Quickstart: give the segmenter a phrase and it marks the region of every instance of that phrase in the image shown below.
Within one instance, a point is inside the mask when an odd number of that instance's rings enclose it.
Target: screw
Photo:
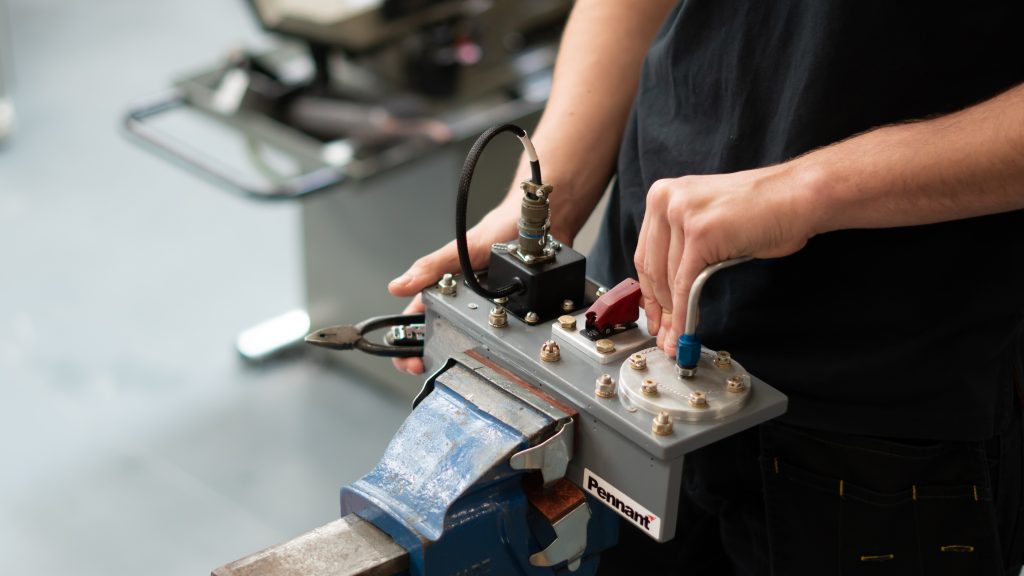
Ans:
[[[577,325],[575,317],[568,315],[563,315],[558,318],[558,322],[561,328],[567,331],[574,331]]]
[[[597,351],[602,354],[610,354],[615,351],[615,347],[614,342],[608,339],[600,339],[595,342],[595,346]]]
[[[505,306],[508,302],[508,298],[506,297],[500,297],[498,298],[492,299],[494,303],[500,306]]]
[[[658,395],[658,388],[657,384],[654,380],[650,379],[644,379],[641,384],[641,393],[646,396],[654,396]]]
[[[746,385],[744,377],[740,375],[735,376],[731,377],[727,380],[727,391],[731,393],[743,393],[746,389]]]
[[[529,311],[525,316],[525,320],[528,324],[533,325],[539,323],[540,319],[539,315],[533,311]]]
[[[507,326],[507,314],[503,307],[498,306],[491,309],[488,319],[489,324],[493,327],[498,328],[503,328]]]
[[[438,283],[437,288],[442,295],[455,295],[457,290],[457,285],[452,274],[446,273]]]
[[[542,361],[549,362],[555,362],[560,360],[560,349],[557,343],[553,340],[548,340],[541,346],[540,357]]]
[[[602,398],[610,398],[615,396],[616,392],[616,387],[615,382],[611,375],[607,374],[603,374],[596,380],[595,395]]]
[[[716,367],[721,368],[729,368],[731,365],[731,356],[729,352],[725,351],[718,351],[713,359],[713,363]]]
[[[575,304],[571,299],[567,299],[562,302],[562,311],[567,312],[572,312],[575,308]]]
[[[647,367],[646,356],[640,353],[635,353],[630,356],[629,364],[631,368],[638,371],[644,371]]]
[[[673,424],[672,420],[667,412],[662,411],[654,417],[652,427],[653,434],[661,436],[666,436],[672,434],[673,428]]]
[[[694,391],[689,394],[688,399],[690,406],[697,408],[707,408],[708,404],[706,396],[704,392],[698,391]]]
[[[595,295],[599,298],[608,292],[608,288],[601,286],[596,289]]]

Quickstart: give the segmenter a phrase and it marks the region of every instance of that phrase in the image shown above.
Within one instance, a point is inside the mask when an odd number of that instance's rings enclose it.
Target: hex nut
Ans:
[[[673,430],[673,423],[671,418],[667,412],[662,411],[654,417],[652,425],[652,433],[659,436],[666,436],[672,434]]]
[[[596,349],[599,353],[606,354],[612,354],[615,350],[615,346],[613,341],[609,339],[600,339],[595,342]]]
[[[541,360],[548,362],[555,362],[560,360],[560,346],[553,340],[546,340],[541,348],[540,355]]]
[[[488,318],[488,322],[492,327],[499,328],[504,328],[508,325],[507,318],[507,314],[504,308],[498,306],[491,309]]]
[[[713,364],[718,368],[728,368],[732,365],[730,352],[725,351],[718,351],[715,356],[713,360]]]
[[[595,388],[595,395],[601,398],[610,398],[616,396],[616,385],[614,380],[610,374],[603,374],[597,378]]]
[[[569,315],[563,315],[558,318],[559,325],[563,330],[570,331],[574,331],[577,326],[576,317]]]
[[[691,407],[698,408],[707,408],[708,404],[706,396],[704,392],[698,391],[692,391],[688,397],[688,401]]]
[[[641,371],[646,370],[647,366],[646,356],[641,353],[635,353],[630,356],[629,363],[630,367],[634,370]]]
[[[642,381],[640,389],[642,394],[645,396],[657,396],[659,392],[657,383],[653,380],[648,378]]]
[[[741,393],[747,390],[745,379],[742,375],[738,375],[728,378],[726,387],[728,393]]]
[[[447,295],[451,296],[456,294],[457,290],[457,285],[452,274],[446,273],[438,283],[437,288],[442,295]]]
[[[524,318],[527,324],[534,325],[540,322],[540,318],[538,314],[532,311],[528,311]]]
[[[571,312],[575,310],[575,303],[571,299],[567,299],[562,302],[561,307],[562,311],[567,313]]]

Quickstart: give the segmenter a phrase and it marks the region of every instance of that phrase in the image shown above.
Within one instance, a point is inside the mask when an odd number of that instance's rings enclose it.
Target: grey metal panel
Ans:
[[[551,337],[551,322],[530,326],[510,316],[507,328],[493,328],[487,324],[487,315],[493,304],[460,285],[456,296],[444,296],[431,289],[424,293],[428,322],[425,358],[428,369],[439,367],[448,357],[481,345],[544,391],[579,410],[579,427],[574,457],[570,465],[569,478],[582,485],[584,468],[590,469],[662,518],[662,542],[674,536],[683,457],[686,453],[783,414],[787,405],[785,396],[755,377],[751,377],[750,401],[737,414],[709,422],[675,421],[672,435],[656,437],[651,431],[652,415],[641,410],[631,412],[617,399],[605,399],[594,396],[594,385],[598,376],[607,372],[618,374],[618,365],[601,365],[583,353],[566,346],[558,363],[541,362],[538,358],[541,345]]]

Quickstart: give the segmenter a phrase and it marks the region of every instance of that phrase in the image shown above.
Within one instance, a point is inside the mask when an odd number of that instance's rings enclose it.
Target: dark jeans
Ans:
[[[1024,557],[1024,524],[1022,520],[1022,456],[1024,431],[1019,413],[1006,432],[986,442],[909,442],[825,433],[770,423],[686,455],[680,508],[680,523],[675,540],[660,546],[623,522],[619,546],[603,555],[600,574],[761,575],[896,575],[905,576],[978,575],[1018,576]]]

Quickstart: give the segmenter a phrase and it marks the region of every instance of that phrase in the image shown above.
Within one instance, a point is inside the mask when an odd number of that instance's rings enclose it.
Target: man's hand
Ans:
[[[674,358],[676,339],[683,330],[689,291],[697,275],[707,266],[733,257],[746,256],[770,258],[788,255],[802,248],[815,231],[814,210],[808,199],[813,198],[814,178],[784,163],[778,166],[723,175],[695,176],[659,180],[649,189],[644,219],[634,260],[639,276],[649,331],[658,336],[658,345]]]
[[[402,275],[389,283],[388,290],[394,296],[403,297],[416,296],[405,310],[406,314],[423,312],[424,306],[419,295],[421,290],[438,282],[445,273],[459,273],[458,253],[453,240],[441,248],[419,259]],[[515,238],[517,233],[516,224],[519,214],[517,205],[505,202],[486,215],[479,224],[467,231],[467,242],[470,257],[474,270],[486,267],[489,262],[491,245],[497,242],[506,242]],[[418,375],[424,371],[423,361],[419,358],[393,358],[392,362],[398,370]]]

